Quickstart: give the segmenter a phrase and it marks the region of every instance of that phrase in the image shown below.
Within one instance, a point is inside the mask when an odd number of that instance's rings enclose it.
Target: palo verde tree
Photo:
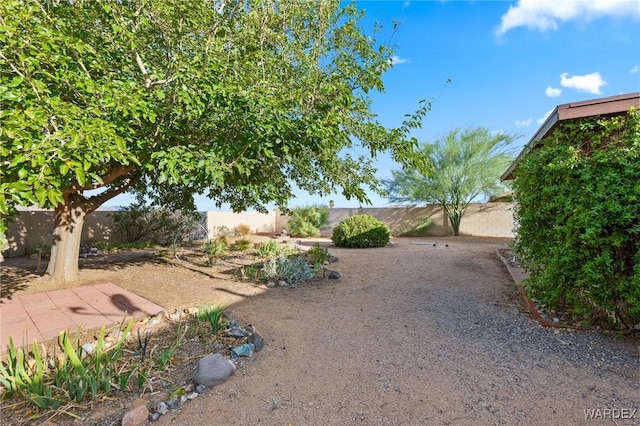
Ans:
[[[54,280],[74,280],[78,270],[77,256],[84,217],[108,200],[128,190],[169,210],[194,209],[193,194],[206,194],[218,204],[228,203],[237,211],[249,208],[263,210],[268,202],[285,208],[295,186],[322,196],[338,190],[346,196],[366,201],[365,185],[380,190],[370,158],[378,152],[388,150],[400,164],[417,167],[421,158],[415,155],[416,141],[407,137],[409,130],[420,125],[429,104],[421,103],[399,128],[385,129],[370,110],[370,92],[383,90],[381,75],[391,67],[392,50],[383,45],[361,31],[362,12],[353,5],[342,8],[339,1],[251,0],[178,1],[6,0],[0,3],[0,108],[1,126],[0,213],[11,216],[18,205],[34,205],[55,209],[55,226],[51,258],[47,272]],[[372,156],[357,158],[341,153],[356,143]]]
[[[492,134],[489,130],[482,128],[471,128],[463,130],[457,129],[447,134],[444,138],[433,143],[421,143],[421,150],[424,157],[430,159],[431,171],[428,175],[415,168],[392,171],[392,178],[382,181],[390,202],[416,204],[437,204],[443,207],[449,219],[455,236],[459,236],[459,229],[462,218],[469,204],[481,195],[490,196],[505,190],[499,178],[501,174],[513,160],[513,153],[509,146],[517,137],[507,134]]]

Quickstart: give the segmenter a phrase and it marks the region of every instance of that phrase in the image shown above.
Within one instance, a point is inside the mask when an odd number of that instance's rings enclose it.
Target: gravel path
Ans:
[[[229,382],[210,390],[175,413],[164,415],[157,424],[203,425],[210,424],[259,425],[529,425],[640,424],[640,386],[640,347],[637,340],[623,340],[597,333],[541,328],[525,309],[506,270],[494,253],[505,245],[503,240],[462,239],[436,239],[437,246],[411,244],[411,240],[402,239],[394,248],[362,250],[329,249],[341,261],[331,266],[342,274],[341,280],[307,284],[294,289],[275,289],[232,306],[235,317],[254,323],[269,345],[255,357],[244,362]]]

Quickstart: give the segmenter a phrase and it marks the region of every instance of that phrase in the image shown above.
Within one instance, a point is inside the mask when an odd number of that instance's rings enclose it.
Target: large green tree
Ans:
[[[430,159],[431,171],[426,175],[421,169],[413,168],[392,171],[392,179],[383,180],[383,185],[390,201],[396,203],[423,204],[438,204],[444,208],[451,224],[454,235],[458,237],[461,220],[469,204],[482,194],[487,197],[506,190],[499,178],[514,158],[510,145],[517,136],[501,133],[495,134],[484,128],[470,128],[462,130],[457,129],[450,132],[443,138],[433,143],[421,143],[421,151],[424,157]]]
[[[416,141],[407,137],[409,130],[419,125],[429,105],[423,103],[396,129],[384,129],[371,111],[370,92],[383,90],[381,75],[391,67],[392,50],[375,40],[375,29],[369,36],[361,31],[362,12],[353,5],[342,8],[339,1],[259,0],[167,1],[89,0],[5,0],[0,3],[0,107],[2,147],[0,213],[11,216],[18,205],[34,205],[55,209],[55,227],[51,258],[47,272],[54,280],[75,280],[78,270],[77,256],[84,217],[106,201],[128,190],[169,209],[193,209],[193,194],[205,193],[218,204],[229,203],[235,211],[250,208],[263,210],[268,202],[285,208],[295,185],[312,193],[324,195],[337,191],[366,202],[365,186],[379,189],[372,160],[376,153],[387,150],[403,165],[416,166]],[[344,153],[360,151],[371,153],[360,159]]]

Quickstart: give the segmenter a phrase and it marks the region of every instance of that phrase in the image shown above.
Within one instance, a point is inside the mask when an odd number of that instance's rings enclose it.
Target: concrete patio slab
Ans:
[[[164,308],[122,288],[112,283],[106,283],[98,285],[57,290],[48,292],[18,296],[11,299],[2,299],[0,305],[0,351],[5,352],[11,336],[16,346],[30,345],[34,340],[39,342],[55,338],[63,331],[76,331],[80,328],[85,330],[121,322],[125,318],[141,318],[155,315],[164,310]]]

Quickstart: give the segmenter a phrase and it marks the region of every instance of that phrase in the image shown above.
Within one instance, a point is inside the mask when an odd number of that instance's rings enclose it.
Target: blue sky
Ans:
[[[432,107],[421,127],[412,134],[420,141],[434,141],[455,128],[482,126],[494,131],[520,134],[517,144],[518,151],[526,144],[548,114],[559,104],[640,91],[640,0],[626,0],[417,1],[381,1],[359,0],[356,5],[367,12],[362,24],[364,32],[371,33],[374,21],[383,24],[383,30],[377,38],[380,42],[394,46],[396,54],[394,67],[384,75],[385,93],[373,94],[373,108],[383,125],[399,126],[405,114],[414,111],[422,98],[431,101]],[[290,207],[319,203],[326,204],[333,198],[337,207],[358,207],[356,199],[349,201],[338,195],[319,197],[300,192],[298,197],[290,202]],[[380,155],[376,162],[380,179],[390,177],[391,170],[399,167],[385,155]],[[215,210],[213,202],[202,196],[196,199],[199,210]],[[373,206],[388,206],[387,200],[370,192]],[[111,201],[108,205],[125,205],[131,202],[131,197],[121,196]],[[392,31],[394,20],[401,24],[396,32]]]

